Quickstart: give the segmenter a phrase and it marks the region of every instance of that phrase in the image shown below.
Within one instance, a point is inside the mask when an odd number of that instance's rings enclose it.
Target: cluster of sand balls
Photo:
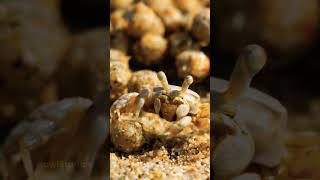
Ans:
[[[157,0],[125,1],[113,0],[109,2],[111,7],[110,18],[110,73],[111,99],[115,99],[128,91],[127,86],[134,70],[164,70],[171,81],[180,80],[190,74],[197,82],[201,82],[206,81],[210,73],[210,54],[208,49],[210,48],[210,1],[189,0],[185,1],[177,0]],[[113,92],[118,94],[112,94]]]

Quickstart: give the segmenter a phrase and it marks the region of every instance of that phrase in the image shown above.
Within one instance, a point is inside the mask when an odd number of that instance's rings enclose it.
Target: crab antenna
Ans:
[[[147,88],[146,88],[142,90],[137,97],[137,98],[135,106],[135,111],[134,113],[136,117],[138,117],[145,103],[145,98],[149,96],[150,94],[150,90]]]
[[[244,93],[249,87],[253,77],[262,69],[266,62],[267,58],[266,52],[265,51],[261,46],[257,45],[249,45],[243,49],[238,59],[233,72],[232,71],[229,87],[223,94],[222,97],[225,102],[233,101],[242,96]]]
[[[158,78],[160,81],[163,87],[166,92],[169,92],[170,88],[169,90],[169,84],[167,80],[167,78],[164,72],[162,71],[161,71],[157,73]]]
[[[193,77],[189,75],[187,76],[186,76],[182,85],[181,88],[180,94],[182,95],[187,91],[189,87],[193,82]]]

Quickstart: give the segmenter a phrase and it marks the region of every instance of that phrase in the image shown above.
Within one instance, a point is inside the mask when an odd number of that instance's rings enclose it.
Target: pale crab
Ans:
[[[150,98],[151,92],[147,87],[139,93],[135,92],[128,93],[123,95],[117,100],[112,104],[110,111],[110,132],[111,140],[115,147],[119,150],[128,153],[140,150],[143,145],[147,142],[157,137],[169,138],[176,137],[179,133],[183,131],[185,127],[191,125],[191,121],[182,120],[174,122],[167,121],[159,116],[159,115],[152,112],[146,112],[143,108],[147,99]]]
[[[261,47],[257,45],[248,45],[242,52],[231,76],[230,82],[215,78],[211,78],[211,90],[213,94],[211,97],[214,104],[214,109],[213,113],[226,115],[232,118],[240,125],[245,128],[247,133],[253,138],[254,146],[254,154],[250,160],[253,163],[263,166],[272,168],[279,164],[284,152],[284,145],[283,140],[285,131],[287,116],[286,109],[275,99],[254,89],[250,89],[250,84],[253,77],[262,69],[266,62],[267,58],[265,50]],[[236,151],[234,151],[224,158],[224,164],[220,164],[214,167],[221,169],[227,169],[231,167],[220,167],[229,164],[226,162],[230,160],[229,165],[232,165],[242,163],[242,170],[248,165],[248,158],[243,161],[238,161],[238,157],[242,156],[242,154]],[[227,173],[221,176],[227,177],[233,175],[239,175],[240,171],[236,173]],[[243,150],[250,146],[245,147],[245,143],[243,141]],[[230,158],[233,153],[235,158]],[[219,143],[216,148],[219,148]]]
[[[163,118],[169,121],[181,120],[186,121],[191,121],[192,117],[188,115],[195,115],[199,112],[200,96],[195,92],[187,88],[193,83],[193,79],[190,75],[185,77],[184,81],[181,87],[173,85],[169,85],[166,76],[164,72],[158,72],[158,77],[163,87],[155,87],[153,96],[154,100],[154,109],[157,114],[161,114]]]

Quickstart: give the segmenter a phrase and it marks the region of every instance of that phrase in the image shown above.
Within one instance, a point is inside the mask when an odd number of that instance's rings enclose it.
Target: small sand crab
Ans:
[[[188,89],[193,82],[192,76],[186,76],[183,83],[181,87],[170,85],[168,83],[166,76],[164,72],[160,71],[158,74],[158,77],[162,85],[162,87],[155,89],[154,100],[154,109],[157,114],[161,113],[161,114],[166,120],[171,121],[183,119],[190,119],[189,113],[194,115],[198,113],[199,109],[200,97],[197,93],[193,91]]]
[[[175,122],[170,122],[162,118],[157,114],[150,112],[144,112],[143,107],[146,100],[150,95],[151,92],[147,88],[138,93],[134,92],[128,93],[122,96],[112,104],[110,111],[110,116],[111,120],[110,127],[111,140],[115,147],[119,150],[127,153],[139,150],[144,144],[150,140],[158,137],[171,138],[176,136],[185,129],[184,128],[191,124],[191,120],[182,120]]]

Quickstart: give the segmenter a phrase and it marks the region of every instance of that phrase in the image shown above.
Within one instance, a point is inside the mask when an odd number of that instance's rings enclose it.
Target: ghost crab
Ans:
[[[220,149],[220,154],[215,155],[225,164],[217,163],[223,166],[233,165],[230,167],[215,167],[219,169],[228,169],[229,173],[221,175],[222,178],[239,175],[241,173],[240,169],[244,170],[248,165],[248,161],[270,168],[275,167],[279,164],[284,152],[284,146],[283,139],[286,125],[287,115],[286,109],[275,99],[257,90],[250,88],[250,84],[253,77],[262,69],[266,62],[267,57],[264,49],[257,45],[248,45],[242,52],[231,76],[230,82],[215,78],[211,78],[211,90],[213,94],[211,97],[214,104],[214,115],[224,114],[231,118],[246,129],[248,134],[252,137],[254,144],[254,155],[245,159],[241,162],[230,157],[243,156],[236,151],[237,150],[230,151],[226,145],[221,143],[216,145],[215,149]],[[242,149],[247,149],[246,153],[253,149],[248,149],[246,143],[248,140],[243,139],[242,142],[243,146]],[[234,166],[235,161],[238,165],[237,169],[230,169]],[[223,156],[225,150],[229,152],[227,156]]]
[[[192,118],[189,114],[195,115],[199,112],[200,97],[198,94],[188,89],[193,80],[191,76],[187,76],[184,81],[182,87],[169,85],[165,75],[162,71],[157,74],[163,87],[155,87],[152,93],[149,88],[145,88],[138,93],[136,92],[131,92],[123,95],[112,104],[110,111],[110,120],[111,118],[110,128],[111,140],[117,149],[127,153],[139,150],[147,141],[155,137],[174,137],[184,130],[184,128],[191,124]],[[146,102],[154,102],[154,111],[148,112],[149,108],[147,106]],[[164,118],[160,117],[160,111]]]
[[[166,76],[164,72],[158,72],[158,77],[163,87],[158,87],[154,89],[154,109],[157,114],[161,113],[164,118],[169,121],[179,120],[184,121],[184,120],[188,121],[192,119],[191,116],[187,116],[190,114],[195,116],[199,111],[200,97],[197,93],[193,91],[188,89],[191,84],[193,83],[193,79],[190,75],[185,77],[184,81],[181,87],[173,85],[169,85]]]
[[[111,121],[110,126],[111,141],[118,150],[128,153],[136,151],[140,149],[146,142],[154,137],[154,134],[162,135],[166,132],[170,125],[169,122],[161,118],[158,114],[147,112],[145,112],[142,110],[146,100],[151,92],[147,89],[143,89],[140,93],[134,92],[129,93],[122,95],[119,99],[115,101],[111,107],[110,114]],[[156,124],[161,125],[158,127]]]

